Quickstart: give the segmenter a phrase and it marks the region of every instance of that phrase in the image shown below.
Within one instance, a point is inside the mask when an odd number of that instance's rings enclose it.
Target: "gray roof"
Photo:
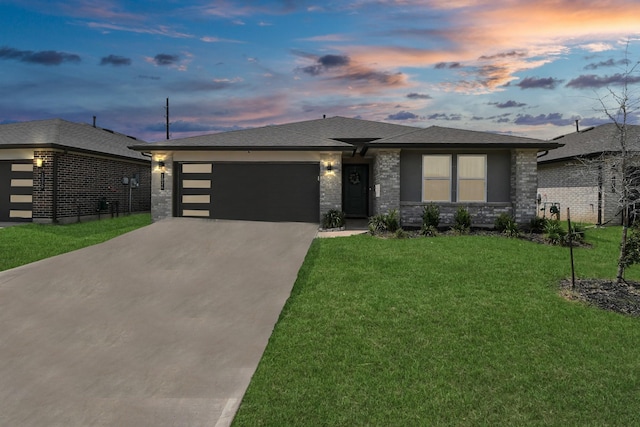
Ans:
[[[600,154],[604,152],[615,152],[620,151],[620,146],[617,138],[619,134],[614,123],[608,123],[555,138],[554,141],[564,144],[562,147],[549,151],[549,153],[539,158],[539,163],[544,163],[569,159],[581,156],[591,156]],[[640,125],[627,125],[629,146],[635,151],[640,150]]]
[[[490,133],[433,126],[425,129],[423,128],[341,117],[328,118],[205,135],[159,142],[133,145],[133,149],[141,151],[168,150],[342,150],[346,151],[355,149],[354,143],[366,144],[369,148],[404,147],[438,148],[443,147],[526,147],[542,149],[559,147],[559,142]]]
[[[453,146],[464,147],[474,147],[478,146],[487,147],[520,147],[543,148],[550,148],[559,146],[559,143],[555,141],[545,141],[537,139],[478,131],[458,129],[435,126],[417,130],[399,135],[386,138],[375,141],[369,144],[370,148],[381,147],[412,147],[449,148]]]
[[[203,135],[193,137],[156,142],[147,144],[136,144],[131,148],[142,151],[149,151],[166,149],[189,150],[205,149],[210,150],[236,150],[240,149],[265,150],[269,149],[290,150],[353,150],[353,145],[341,141],[360,141],[364,142],[388,136],[396,135],[420,128],[364,120],[339,117],[321,119],[219,133]]]
[[[0,149],[17,148],[25,148],[42,149],[46,148],[67,149],[83,152],[138,160],[151,161],[148,157],[127,147],[137,139],[121,134],[87,124],[70,122],[60,119],[45,120],[14,123],[0,125]]]

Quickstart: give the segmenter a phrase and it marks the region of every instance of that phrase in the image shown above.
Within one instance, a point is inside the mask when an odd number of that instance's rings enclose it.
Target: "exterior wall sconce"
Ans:
[[[326,169],[328,172],[332,172],[333,169],[332,164],[333,163],[329,162],[326,167]]]
[[[166,166],[164,161],[159,161],[158,164],[158,166],[161,172],[160,177],[160,188],[161,190],[165,190],[165,176]]]
[[[45,179],[44,170],[42,169],[43,163],[43,159],[41,158],[37,158],[36,161],[36,166],[38,170],[39,185],[39,189],[40,191],[44,191],[45,187]]]

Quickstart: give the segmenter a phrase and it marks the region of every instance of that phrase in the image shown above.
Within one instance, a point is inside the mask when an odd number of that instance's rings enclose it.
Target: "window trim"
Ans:
[[[451,194],[453,178],[453,154],[423,154],[422,157],[421,170],[422,168],[422,174],[421,194],[422,202],[443,202],[450,203],[452,198]],[[449,173],[447,178],[429,178],[425,176],[425,157],[445,157],[448,159],[449,169]],[[448,198],[445,200],[425,199],[425,183],[427,180],[442,181],[448,181]]]
[[[487,203],[487,183],[488,179],[487,154],[458,154],[456,157],[457,170],[456,177],[456,196],[457,202],[462,203]],[[483,181],[484,185],[483,192],[483,200],[467,200],[461,201],[460,198],[460,159],[465,157],[479,157],[483,158],[484,162],[484,174],[483,178],[464,178],[461,180],[472,181]]]

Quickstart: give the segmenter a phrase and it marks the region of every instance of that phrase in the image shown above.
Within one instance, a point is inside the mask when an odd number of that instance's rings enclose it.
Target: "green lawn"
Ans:
[[[234,421],[234,426],[415,426],[426,425],[493,426],[539,425],[572,426],[640,425],[640,320],[561,299],[556,287],[559,280],[570,276],[568,249],[499,237],[462,236],[396,240],[387,240],[366,236],[315,240]],[[619,227],[587,231],[587,238],[595,248],[575,250],[577,277],[615,277]],[[630,269],[628,277],[638,279],[640,271]]]
[[[27,224],[0,229],[0,271],[5,270],[42,259],[88,246],[100,243],[151,223],[150,214],[135,214],[121,217],[63,225]]]

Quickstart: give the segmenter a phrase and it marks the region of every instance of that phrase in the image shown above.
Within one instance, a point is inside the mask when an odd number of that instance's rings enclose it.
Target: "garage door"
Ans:
[[[295,163],[218,162],[214,163],[179,163],[177,213],[181,216],[187,216],[242,220],[275,221],[310,222],[317,223],[319,219],[319,163]]]
[[[13,161],[0,161],[0,221],[32,221],[32,216],[33,171],[33,165],[31,160],[17,160]]]

